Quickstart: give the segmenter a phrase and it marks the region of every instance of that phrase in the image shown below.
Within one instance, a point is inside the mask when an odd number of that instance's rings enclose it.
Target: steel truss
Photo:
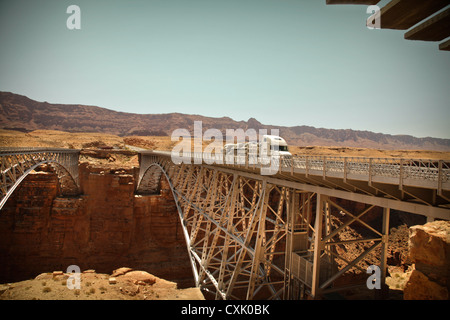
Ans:
[[[0,210],[20,183],[31,171],[44,164],[49,164],[53,171],[57,174],[61,189],[62,195],[75,195],[79,194],[78,176],[78,166],[79,150],[67,149],[26,148],[0,148],[1,174],[1,193]]]
[[[368,263],[378,265],[381,271],[380,281],[384,284],[386,273],[386,256],[390,208],[417,213],[425,212],[435,216],[450,218],[449,209],[432,207],[428,213],[426,205],[405,203],[396,199],[384,198],[314,185],[292,180],[280,174],[274,177],[255,174],[237,166],[223,166],[203,164],[174,164],[168,154],[142,152],[140,156],[140,170],[137,192],[158,193],[159,180],[164,173],[172,190],[183,229],[196,285],[217,299],[296,299],[309,296],[316,298],[336,291],[352,289],[359,286],[366,287],[367,274],[359,284],[341,280],[350,273],[366,273]],[[355,226],[362,230],[364,237],[355,234],[352,238],[340,238],[348,228]],[[339,198],[364,204],[361,212],[346,207]],[[348,250],[359,253],[356,257],[345,255]],[[369,212],[371,217],[378,216],[375,223],[367,218]]]
[[[300,209],[295,211],[292,215],[288,227],[286,258],[287,264],[286,270],[288,282],[286,286],[286,298],[293,298],[304,297],[308,295],[314,297],[321,296],[334,292],[366,287],[366,281],[342,283],[339,278],[348,273],[357,271],[361,274],[365,274],[369,265],[374,264],[380,268],[380,286],[385,283],[390,209],[367,205],[359,213],[351,212],[338,204],[338,200],[324,195],[307,192],[302,192],[300,200]],[[366,236],[356,235],[349,239],[347,235],[343,241],[340,236],[351,224],[358,224],[358,228]],[[378,214],[377,225],[364,221],[364,217],[367,213]],[[349,257],[345,254],[348,250],[352,253]]]
[[[168,158],[161,162],[154,158],[158,168],[162,169],[169,179],[179,210],[180,218],[183,226],[191,260],[196,285],[218,298],[252,299],[261,297],[277,299],[282,297],[284,286],[284,240],[286,236],[286,222],[287,190],[265,182],[246,178],[238,175],[226,173],[219,170],[200,166],[173,165]],[[148,183],[153,184],[154,169],[148,169],[148,173],[152,178]]]

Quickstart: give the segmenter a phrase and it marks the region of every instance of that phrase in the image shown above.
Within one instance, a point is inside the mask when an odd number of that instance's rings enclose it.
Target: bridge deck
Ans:
[[[335,178],[345,180],[363,181],[369,183],[381,183],[395,185],[402,187],[407,186],[445,191],[450,191],[450,160],[437,160],[390,158],[341,157],[335,156],[295,156],[288,158],[272,158],[278,171],[272,175],[289,176],[306,179],[310,178],[310,182],[314,184],[318,183],[317,177],[323,180]],[[202,163],[228,167],[232,166],[241,170],[252,172],[260,172],[262,168],[266,167],[256,160],[239,156],[224,157],[220,164],[217,158],[206,155],[192,154],[180,159],[194,163]],[[163,151],[141,151],[141,153],[171,156],[171,152]]]
[[[450,160],[435,160],[413,159],[322,156],[307,156],[302,155],[286,158],[272,158],[272,168],[276,168],[267,176],[273,179],[279,179],[288,182],[295,182],[335,190],[340,190],[363,195],[381,197],[411,203],[416,203],[435,208],[445,209],[446,215],[450,214],[446,209],[450,209]],[[235,156],[217,157],[205,154],[196,154],[192,153],[179,159],[186,163],[200,164],[229,169],[256,175],[263,176],[262,171],[270,166],[262,164],[260,159],[242,156]],[[165,151],[141,151],[141,155],[171,156],[171,152]]]

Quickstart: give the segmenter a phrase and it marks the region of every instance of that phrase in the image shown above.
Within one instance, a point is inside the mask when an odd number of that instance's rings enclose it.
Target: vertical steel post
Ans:
[[[265,235],[265,223],[270,192],[271,186],[270,184],[266,184],[264,193],[264,197],[258,217],[258,227],[257,234],[255,242],[255,247],[253,257],[251,270],[250,275],[249,285],[246,299],[251,301],[255,288],[256,282],[258,278],[259,266],[261,259],[262,250],[264,250],[262,242]]]
[[[381,281],[382,295],[384,295],[387,270],[387,252],[388,244],[389,230],[390,208],[383,208],[383,218],[382,233],[381,256],[380,260],[381,277]]]
[[[316,201],[316,216],[314,230],[314,246],[313,267],[312,282],[311,295],[315,298],[319,295],[320,268],[320,262],[321,252],[323,248],[322,236],[323,220],[323,209],[324,201],[326,197],[318,193]]]
[[[295,189],[290,188],[286,190],[287,196],[287,212],[285,228],[286,228],[286,235],[285,258],[285,269],[284,278],[283,299],[288,299],[292,296],[291,279],[292,261],[293,241],[293,237],[295,225],[295,216],[299,209],[298,206],[298,201],[295,200],[298,199],[298,195],[296,194]]]

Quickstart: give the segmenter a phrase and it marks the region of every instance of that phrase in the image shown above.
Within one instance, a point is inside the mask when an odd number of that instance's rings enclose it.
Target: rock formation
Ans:
[[[215,118],[195,115],[177,113],[159,114],[137,114],[115,111],[95,106],[54,104],[45,102],[38,102],[21,95],[5,92],[0,92],[0,128],[18,130],[25,132],[41,129],[66,131],[71,132],[96,132],[109,133],[124,136],[137,135],[170,136],[175,129],[184,128],[188,130],[193,134],[194,121],[202,121],[203,130],[214,128],[221,131],[224,136],[227,129],[253,129],[280,130],[280,135],[284,137],[290,145],[305,146],[335,146],[358,147],[363,146],[371,148],[395,150],[410,149],[450,151],[450,139],[433,138],[429,137],[419,138],[407,135],[394,135],[347,129],[335,129],[317,128],[303,125],[288,127],[262,124],[252,117],[247,121],[236,121],[228,117]]]
[[[176,283],[159,278],[145,271],[134,270],[128,267],[122,267],[113,271],[111,275],[99,273],[92,269],[86,270],[77,274],[60,271],[49,272],[40,274],[33,279],[14,283],[0,284],[0,300],[205,300],[199,288],[189,288],[179,289]]]
[[[415,266],[409,280],[404,289],[404,300],[445,300],[449,299],[450,285],[450,221],[435,221],[422,225],[418,225],[410,228],[410,234],[409,247],[410,257]]]
[[[80,166],[79,178],[83,195],[78,197],[59,197],[57,177],[49,172],[37,172],[28,176],[19,186],[5,205],[0,216],[0,283],[18,281],[35,277],[37,274],[54,270],[64,270],[71,265],[78,265],[82,270],[95,269],[99,272],[106,273],[125,265],[137,270],[145,270],[158,277],[177,282],[180,287],[190,287],[194,285],[189,259],[176,208],[171,192],[166,181],[162,181],[160,195],[134,195],[136,169],[106,169],[85,164]]]

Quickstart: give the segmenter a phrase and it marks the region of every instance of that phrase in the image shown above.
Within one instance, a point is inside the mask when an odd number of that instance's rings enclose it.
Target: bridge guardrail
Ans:
[[[184,153],[180,160],[198,164],[204,163],[209,164],[233,165],[260,168],[268,165],[268,162],[280,172],[293,172],[326,177],[348,178],[373,182],[385,182],[397,184],[401,186],[410,184],[424,187],[437,189],[439,193],[443,190],[450,190],[450,160],[415,159],[397,158],[379,158],[301,155],[272,157],[262,157],[251,155],[246,156],[240,155],[230,155],[199,153]],[[156,153],[170,155],[172,153],[156,151]]]
[[[0,210],[15,189],[28,174],[34,169],[43,164],[48,163],[52,165],[58,176],[58,180],[63,180],[66,182],[62,185],[64,194],[74,194],[78,192],[79,185],[78,174],[78,158],[80,150],[74,149],[50,148],[30,148],[24,147],[20,148],[0,148]]]
[[[82,150],[76,149],[52,148],[38,147],[0,147],[0,156],[10,155],[17,154],[43,153],[45,152],[48,153],[78,153]]]

